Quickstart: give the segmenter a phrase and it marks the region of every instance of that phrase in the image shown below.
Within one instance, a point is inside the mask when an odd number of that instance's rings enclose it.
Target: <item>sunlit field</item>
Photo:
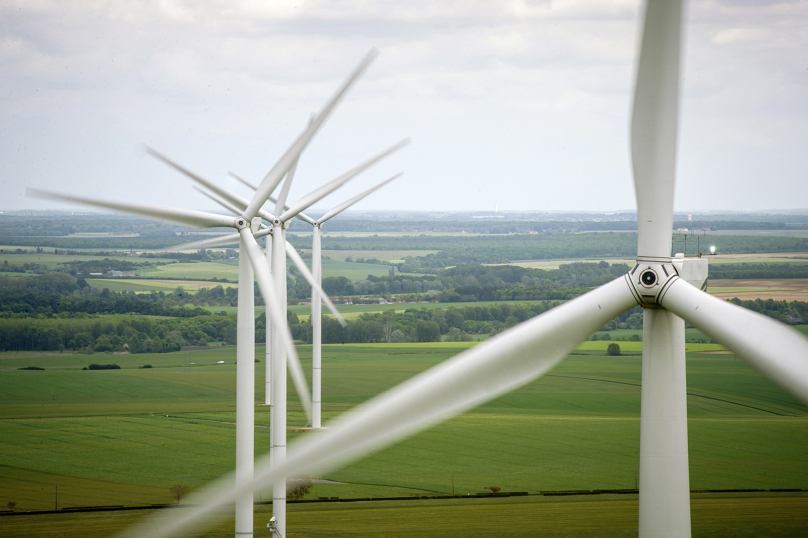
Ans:
[[[543,378],[349,466],[321,475],[339,484],[316,484],[308,498],[420,498],[415,500],[290,504],[289,535],[310,536],[465,536],[481,531],[494,536],[529,536],[539,532],[554,536],[636,536],[637,494],[560,497],[542,496],[545,491],[634,489],[639,448],[640,342],[620,342],[624,356],[608,357],[604,351],[609,342],[588,342]],[[18,512],[104,505],[143,506],[171,502],[169,488],[180,483],[194,489],[230,470],[235,462],[235,352],[234,348],[161,354],[91,355],[21,352],[0,354],[0,493]],[[716,344],[688,344],[688,401],[691,489],[696,490],[755,489],[808,489],[808,409]],[[327,420],[474,344],[472,343],[329,345],[323,349],[324,416]],[[808,500],[802,492],[693,493],[694,536],[733,536],[733,529],[748,529],[749,536],[801,536],[808,532]],[[2,536],[49,536],[76,526],[98,525],[99,534],[127,525],[149,511],[0,517]],[[269,450],[268,408],[256,406],[256,453]],[[306,418],[290,386],[288,425],[296,429],[306,425]],[[264,348],[256,349],[256,405],[263,401]],[[503,492],[529,492],[530,497],[475,498],[487,486],[500,486]],[[120,364],[121,370],[83,371],[89,362]],[[257,537],[264,531],[270,508],[261,506],[256,519]],[[310,371],[311,346],[298,346],[305,369]],[[211,537],[233,532],[226,521]],[[419,499],[453,494],[467,499]],[[40,366],[45,371],[19,371],[26,366]],[[290,441],[305,433],[290,430]],[[741,520],[728,515],[743,511]]]

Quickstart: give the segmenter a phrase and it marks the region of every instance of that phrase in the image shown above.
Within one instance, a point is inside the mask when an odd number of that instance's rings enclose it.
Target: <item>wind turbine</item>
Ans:
[[[784,324],[709,295],[678,275],[689,271],[686,261],[671,259],[674,169],[678,103],[681,9],[680,0],[649,0],[646,6],[631,126],[632,159],[638,210],[638,257],[630,273],[504,332],[403,383],[335,419],[327,429],[301,439],[292,446],[285,464],[271,468],[264,459],[258,462],[253,484],[234,486],[225,477],[194,496],[199,507],[168,515],[155,533],[152,519],[131,530],[127,535],[169,536],[207,524],[199,519],[233,501],[239,494],[274,482],[281,477],[322,472],[354,461],[441,421],[508,392],[546,373],[596,330],[621,313],[637,305],[644,307],[641,413],[639,536],[688,537],[690,530],[683,322],[694,325],[808,405],[808,339]]]
[[[329,220],[357,203],[377,190],[401,176],[401,174],[397,174],[331,209],[313,223],[312,258],[312,272],[318,285],[312,288],[311,317],[312,329],[312,428],[317,429],[322,428],[322,415],[321,411],[322,399],[322,373],[321,369],[322,357],[322,306],[321,302],[326,296],[320,296],[322,289],[322,272],[321,233],[322,225]]]
[[[282,211],[294,176],[290,173],[277,200],[275,213],[280,215],[272,220],[271,247],[268,235],[267,244],[268,250],[271,248],[271,268],[277,291],[278,300],[285,306],[287,294],[286,284],[286,258],[287,252],[299,267],[306,267],[295,250],[286,240],[285,231],[292,219],[300,212],[308,208],[336,190],[365,170],[391,154],[412,142],[408,137],[304,196],[288,209]],[[271,445],[270,458],[274,461],[273,465],[282,463],[286,456],[286,422],[287,408],[286,399],[285,350],[274,334],[275,323],[271,331],[268,320],[268,343],[272,340],[271,399]],[[273,486],[273,515],[276,519],[276,528],[282,535],[286,535],[286,483],[284,479],[275,482]],[[311,279],[313,300],[316,293],[319,297],[322,292],[320,282]],[[328,300],[332,313],[337,310]],[[241,180],[245,184],[254,188],[247,181]],[[338,320],[342,320],[341,316],[337,315]]]
[[[310,414],[310,398],[286,319],[271,278],[269,266],[254,236],[260,232],[262,216],[274,220],[276,216],[263,212],[261,208],[278,185],[288,173],[293,174],[299,157],[341,99],[379,53],[373,48],[343,83],[325,105],[261,181],[252,199],[242,204],[224,196],[227,201],[237,206],[236,217],[230,217],[204,212],[114,201],[28,189],[26,194],[37,197],[86,204],[122,212],[198,227],[231,227],[237,229],[240,250],[239,271],[239,306],[237,324],[237,416],[236,484],[249,483],[253,476],[254,460],[254,323],[253,280],[257,281],[267,307],[267,319],[277,319],[275,335],[280,349],[287,353],[293,366],[293,378],[307,414]],[[236,501],[236,535],[253,534],[253,491],[245,491]],[[184,172],[182,168],[150,149],[152,154]],[[285,389],[285,363],[283,384]]]

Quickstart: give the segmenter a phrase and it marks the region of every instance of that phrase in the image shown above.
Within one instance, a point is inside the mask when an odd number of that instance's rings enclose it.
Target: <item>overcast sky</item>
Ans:
[[[315,207],[326,209],[401,170],[405,175],[356,207],[360,209],[475,209],[608,211],[635,208],[628,148],[628,122],[638,36],[639,2],[631,0],[345,1],[74,1],[4,0],[0,5],[2,84],[0,88],[0,210],[71,206],[23,197],[26,186],[125,200],[213,210],[211,201],[192,191],[190,181],[142,152],[145,143],[248,198],[250,192],[225,176],[229,169],[257,183],[349,72],[373,46],[382,52],[305,152],[289,199],[295,199],[400,139],[411,135],[414,143]],[[808,208],[808,1],[691,1],[687,10],[676,202],[676,210],[746,210]]]

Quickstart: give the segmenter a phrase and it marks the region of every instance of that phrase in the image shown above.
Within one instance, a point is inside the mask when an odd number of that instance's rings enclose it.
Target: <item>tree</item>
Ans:
[[[417,341],[422,342],[431,342],[440,340],[440,332],[438,324],[436,322],[430,321],[419,320],[416,325],[416,329]]]
[[[294,479],[289,480],[287,484],[287,500],[300,500],[311,491],[313,485],[309,477],[306,478]]]
[[[615,343],[611,343],[607,348],[607,355],[612,356],[620,356],[621,354],[621,350],[619,345]]]
[[[464,331],[453,326],[448,332],[448,341],[452,342],[456,342],[471,341],[471,337]]]
[[[501,489],[501,488],[497,486],[488,486],[483,488],[490,490],[495,496]]]
[[[186,496],[187,496],[190,491],[186,486],[180,484],[173,486],[169,489],[171,496],[177,500],[177,504],[179,504],[180,500]]]

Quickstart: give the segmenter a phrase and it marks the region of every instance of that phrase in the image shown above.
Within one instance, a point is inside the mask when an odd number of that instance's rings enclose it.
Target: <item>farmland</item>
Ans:
[[[167,489],[180,483],[194,489],[233,469],[235,446],[235,349],[225,346],[224,327],[235,324],[234,295],[198,293],[201,288],[236,288],[238,261],[233,252],[190,252],[151,259],[155,248],[184,239],[168,234],[142,237],[124,228],[100,236],[88,229],[85,233],[30,238],[30,253],[11,253],[21,246],[1,247],[0,263],[9,291],[5,324],[36,325],[23,349],[57,349],[34,347],[34,336],[62,326],[86,324],[88,334],[111,323],[145,321],[167,329],[148,333],[167,342],[172,328],[223,327],[208,335],[209,349],[171,353],[182,346],[205,346],[189,334],[159,354],[129,347],[133,354],[112,354],[101,344],[83,346],[82,351],[0,352],[0,494],[18,512],[59,509],[60,513],[0,517],[1,536],[66,536],[109,535],[153,511],[64,513],[63,508],[109,505],[133,507],[173,502]],[[290,504],[290,536],[631,536],[636,536],[637,494],[548,497],[540,492],[558,490],[635,489],[639,446],[641,327],[623,320],[597,332],[598,341],[585,341],[563,362],[543,378],[346,467],[321,474],[336,483],[316,483],[309,497],[370,498],[374,501]],[[550,300],[523,290],[557,292],[551,302],[567,300],[600,283],[614,264],[632,264],[637,241],[634,230],[590,234],[426,233],[410,231],[371,232],[360,231],[329,232],[324,239],[324,277],[343,277],[357,286],[351,291],[334,295],[395,296],[407,301],[432,299],[450,302],[337,305],[352,324],[390,309],[441,319],[437,308],[489,307],[495,303],[536,305]],[[686,328],[691,489],[808,490],[808,409],[694,328]],[[323,352],[324,417],[326,421],[475,344],[475,341],[325,345]],[[808,279],[797,275],[807,267],[803,231],[749,231],[731,230],[717,240],[721,254],[710,257],[711,268],[724,264],[729,277],[709,281],[709,292],[721,298],[808,300]],[[692,493],[693,536],[808,536],[808,492],[750,492]],[[47,301],[36,280],[56,286],[51,270],[98,271],[74,265],[101,258],[132,266],[137,278],[87,278],[82,288],[63,293],[61,302]],[[263,402],[265,347],[256,347],[256,451],[269,449],[269,416]],[[162,315],[133,317],[131,307],[105,310],[116,302],[166,301]],[[293,390],[289,394],[290,442],[307,422]],[[530,273],[507,267],[485,274],[472,266],[488,259],[544,270]],[[531,493],[525,497],[480,498],[486,486]],[[256,536],[267,536],[265,525],[272,507],[256,507]],[[287,308],[301,320],[309,318],[310,305],[292,305]],[[297,346],[307,373],[311,366],[311,345]],[[490,289],[512,290],[500,300],[480,301]],[[217,315],[176,319],[194,306]],[[792,278],[768,278],[764,273],[787,265]],[[232,521],[224,521],[209,536],[232,535]],[[619,339],[622,355],[607,358],[606,347]],[[311,243],[305,231],[294,241],[306,253]],[[119,364],[117,370],[82,370],[93,364]],[[473,327],[466,336],[484,340],[490,334]],[[14,290],[18,277],[30,277],[30,287]],[[731,276],[740,265],[757,276]],[[27,237],[9,237],[11,245],[26,245]],[[424,499],[453,493],[465,499]],[[131,245],[145,257],[124,256]],[[79,256],[62,253],[63,248],[80,248]],[[189,293],[184,298],[172,293],[180,285]],[[410,267],[389,269],[407,258]],[[377,259],[384,265],[346,260]],[[65,304],[88,305],[68,311]],[[443,328],[435,339],[449,338]],[[33,309],[21,309],[25,297]],[[296,298],[306,301],[305,287]]]
[[[0,449],[3,453],[0,486],[2,497],[17,502],[17,510],[52,509],[57,484],[60,507],[120,504],[129,506],[169,502],[167,489],[176,483],[197,487],[231,469],[234,457],[235,371],[233,348],[193,352],[190,358],[183,353],[94,356],[21,352],[0,354]],[[619,342],[627,355],[608,358],[604,352],[607,342],[587,342],[545,377],[348,467],[322,476],[344,484],[316,484],[311,496],[378,497],[448,494],[474,495],[495,484],[507,491],[633,489],[639,448],[639,342]],[[808,438],[808,409],[729,354],[712,353],[721,347],[713,344],[688,344],[688,401],[691,489],[808,489],[808,463],[803,449]],[[426,524],[426,520],[454,522],[461,536],[474,531],[466,518],[502,509],[509,515],[508,536],[572,524],[567,535],[618,536],[637,526],[635,495],[573,498],[534,497],[464,501],[396,501],[342,505],[290,505],[290,530],[307,535],[361,536],[391,527],[395,535],[409,536],[429,528],[433,535],[451,534],[449,523]],[[325,418],[329,419],[473,344],[471,343],[328,345],[323,350]],[[768,536],[797,536],[808,528],[805,494],[693,494],[694,535],[719,531],[732,536],[733,520],[719,511],[754,507],[745,526]],[[2,535],[38,534],[47,522],[88,519],[111,527],[143,514],[93,514],[0,518]],[[256,407],[256,448],[259,453],[268,449],[267,408]],[[306,423],[294,394],[290,392],[290,426]],[[120,363],[122,370],[81,371],[91,361]],[[262,400],[264,362],[256,364],[256,400]],[[609,534],[597,534],[599,515],[608,512]],[[305,369],[310,371],[310,346],[298,347]],[[774,524],[765,514],[782,514],[784,523]],[[46,371],[18,371],[25,366],[42,366]],[[391,522],[419,519],[399,529]],[[256,357],[263,361],[264,348],[256,348]],[[587,513],[572,515],[580,505]]]

